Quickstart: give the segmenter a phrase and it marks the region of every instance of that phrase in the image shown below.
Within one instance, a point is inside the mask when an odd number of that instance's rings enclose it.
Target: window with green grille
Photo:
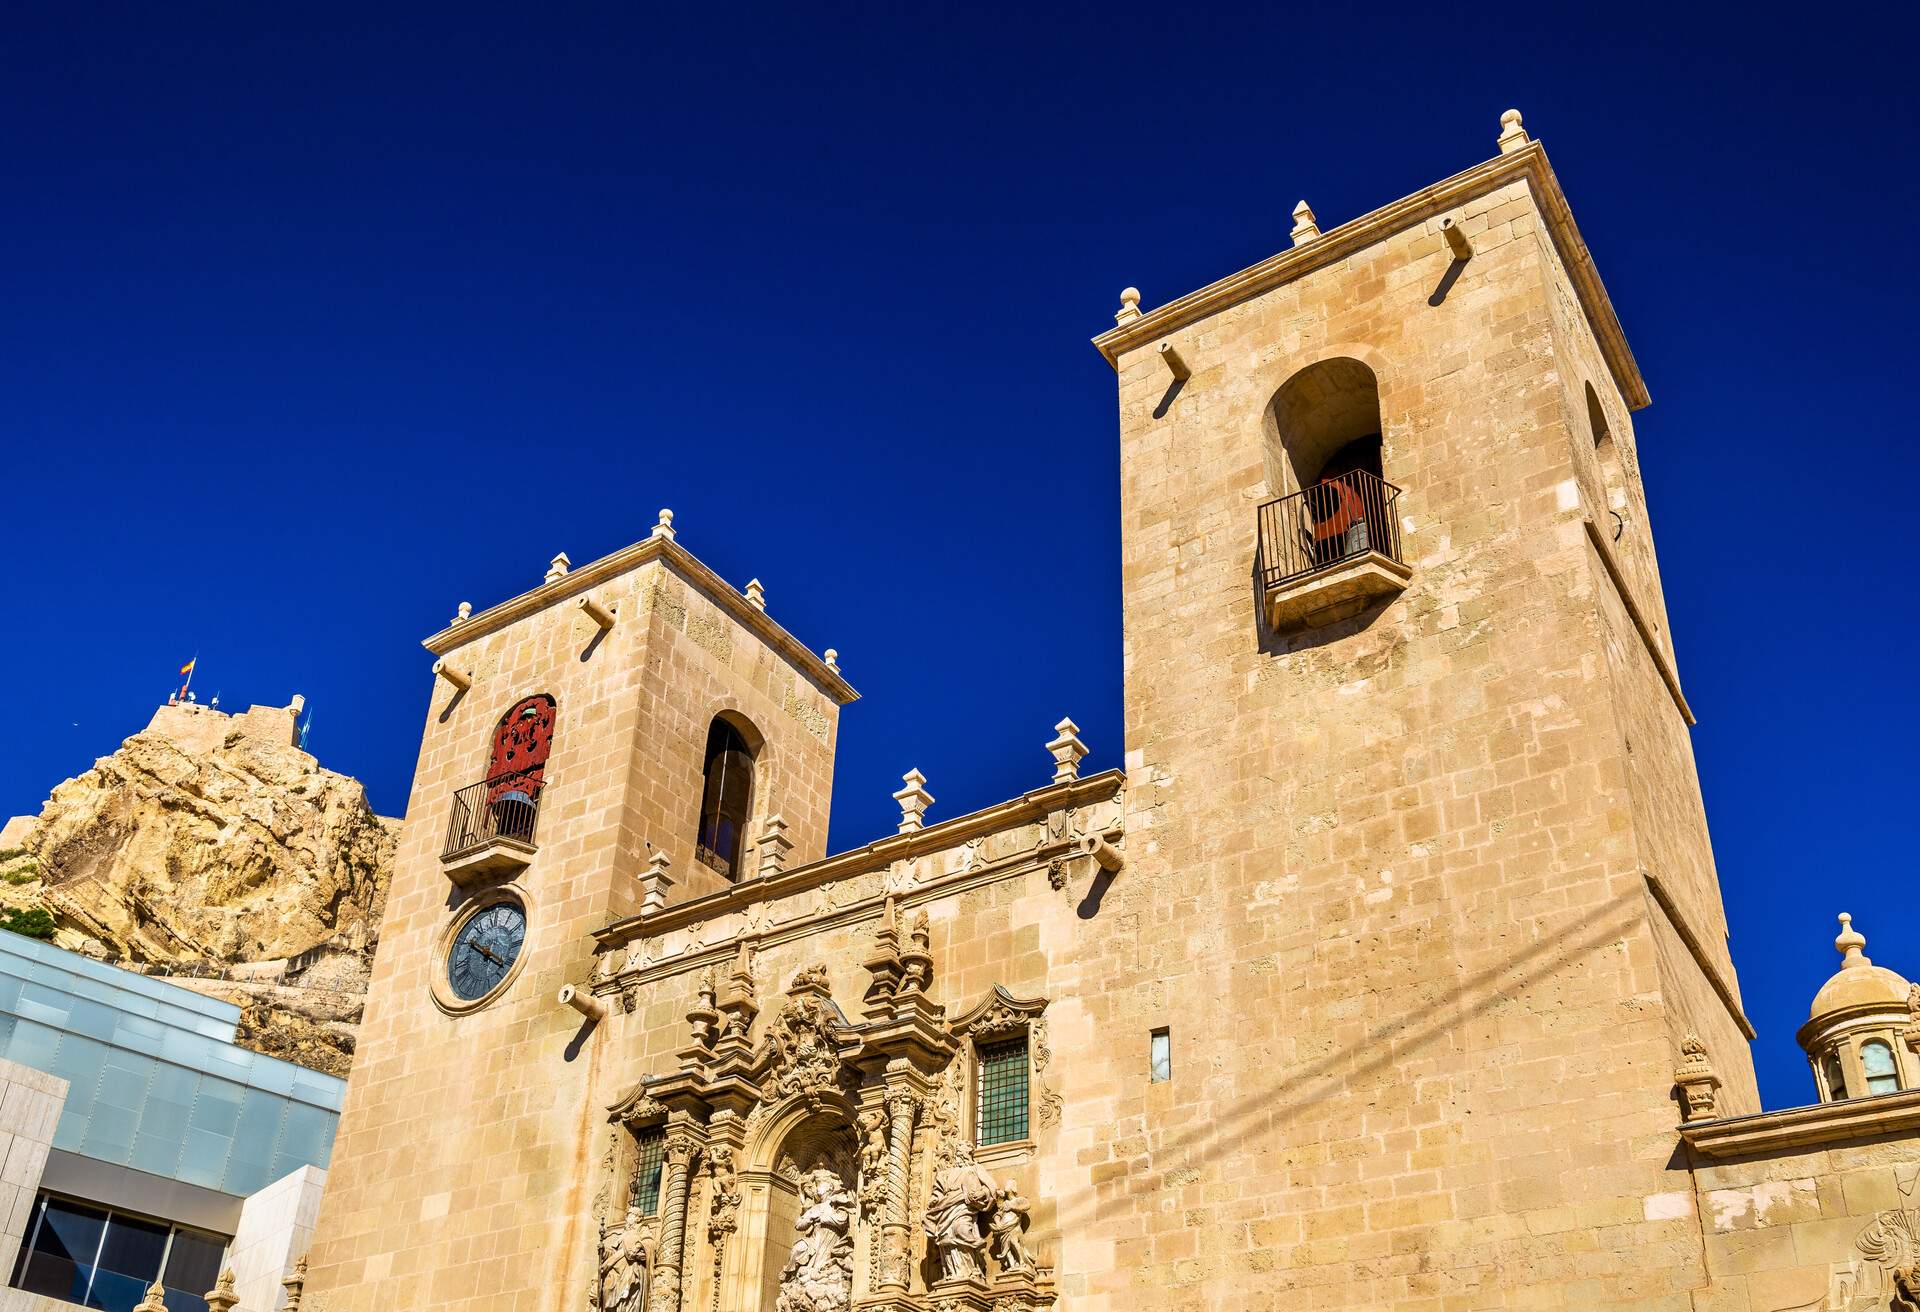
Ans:
[[[977,1052],[976,1142],[982,1146],[1021,1140],[1028,1136],[1029,1092],[1028,1046],[1026,1036],[1004,1042],[978,1045]]]
[[[637,1166],[632,1186],[633,1204],[644,1215],[653,1215],[658,1212],[664,1161],[664,1131],[660,1129],[640,1131],[637,1136]]]

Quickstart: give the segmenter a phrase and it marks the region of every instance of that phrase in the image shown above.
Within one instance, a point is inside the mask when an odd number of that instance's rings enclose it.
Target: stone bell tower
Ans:
[[[1140,915],[1114,927],[1106,992],[1089,1004],[1113,1040],[1165,1023],[1176,1065],[1207,1073],[1183,1118],[1122,1095],[1115,1116],[1142,1116],[1135,1180],[1177,1172],[1214,1224],[1176,1238],[1187,1214],[1148,1188],[1113,1194],[1101,1223],[1147,1257],[1100,1288],[1197,1285],[1205,1306],[1248,1306],[1255,1290],[1313,1290],[1314,1307],[1552,1306],[1665,1308],[1701,1280],[1684,1175],[1667,1169],[1679,1120],[1671,1076],[1687,1035],[1698,1035],[1721,1079],[1720,1114],[1758,1110],[1742,1014],[1629,418],[1649,397],[1547,156],[1509,111],[1494,159],[1325,232],[1303,201],[1287,249],[1265,262],[1149,310],[1132,288],[1098,347],[1119,374],[1130,876]]]
[[[468,607],[425,644],[435,658],[426,723],[353,1072],[309,1266],[305,1307],[335,1309],[559,1308],[551,1255],[578,1251],[590,1216],[588,1138],[599,1117],[589,1036],[606,1007],[587,992],[595,930],[620,917],[723,891],[756,872],[823,856],[839,708],[856,697],[828,653],[818,658],[769,616],[759,582],[736,591],[683,548],[665,510],[649,538],[581,568],[558,555],[538,587],[475,614]]]

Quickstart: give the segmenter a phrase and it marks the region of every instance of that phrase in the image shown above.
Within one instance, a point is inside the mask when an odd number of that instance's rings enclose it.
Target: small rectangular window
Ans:
[[[1028,1134],[1029,1077],[1027,1039],[1023,1036],[1014,1040],[978,1046],[976,1141],[981,1146],[1024,1140]]]
[[[1171,1064],[1170,1033],[1167,1028],[1159,1028],[1150,1032],[1150,1082],[1164,1082],[1171,1079]]]
[[[633,1183],[633,1203],[643,1215],[654,1215],[658,1213],[664,1164],[664,1129],[643,1130],[636,1136],[638,1150],[635,1176]]]

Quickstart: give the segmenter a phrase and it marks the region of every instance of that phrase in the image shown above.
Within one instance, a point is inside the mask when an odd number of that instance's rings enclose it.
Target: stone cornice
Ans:
[[[843,706],[859,698],[857,691],[835,670],[687,550],[665,536],[655,535],[573,570],[560,577],[446,627],[424,640],[423,647],[441,657],[480,637],[493,633],[537,612],[658,559],[698,589]]]
[[[822,885],[930,852],[951,848],[972,838],[1043,819],[1052,812],[1106,800],[1116,794],[1124,784],[1124,772],[1114,769],[1081,779],[1050,785],[990,807],[905,834],[896,834],[794,869],[750,879],[715,893],[667,907],[656,913],[622,918],[593,933],[600,951],[622,947],[638,938],[656,936],[692,924],[739,911],[755,903],[775,901]]]
[[[1095,337],[1092,343],[1116,369],[1120,355],[1343,258],[1394,233],[1496,187],[1518,179],[1527,180],[1612,373],[1631,410],[1643,409],[1651,400],[1612,304],[1540,142],[1534,141],[1326,232],[1318,237],[1172,301]]]
[[[1704,1157],[1727,1159],[1839,1144],[1861,1139],[1920,1131],[1920,1090],[1911,1090],[1738,1117],[1692,1123],[1679,1128],[1682,1141]]]

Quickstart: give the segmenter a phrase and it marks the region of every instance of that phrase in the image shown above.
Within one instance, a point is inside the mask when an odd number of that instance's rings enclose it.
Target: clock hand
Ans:
[[[497,965],[505,966],[505,962],[476,941],[469,939],[467,946],[487,959]]]

